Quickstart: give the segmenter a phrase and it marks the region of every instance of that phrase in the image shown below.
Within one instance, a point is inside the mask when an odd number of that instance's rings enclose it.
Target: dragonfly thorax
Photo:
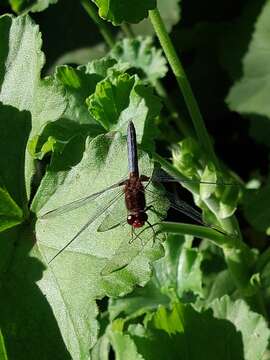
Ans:
[[[144,212],[140,212],[133,214],[129,214],[127,218],[127,220],[128,224],[135,228],[139,228],[143,226],[148,219],[148,217],[146,213]]]

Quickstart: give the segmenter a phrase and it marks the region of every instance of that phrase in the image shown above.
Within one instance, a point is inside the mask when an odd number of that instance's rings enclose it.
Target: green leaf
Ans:
[[[244,209],[244,213],[246,218],[251,225],[257,230],[269,233],[270,231],[270,214],[269,210],[270,192],[270,186],[268,185],[258,190],[247,190],[243,199]]]
[[[129,224],[106,232],[100,232],[96,231],[102,220],[110,213],[114,214],[113,206],[104,214],[99,217],[62,253],[48,265],[48,261],[55,255],[57,251],[63,248],[91,217],[110,201],[119,190],[115,189],[107,192],[82,207],[61,215],[46,219],[38,219],[35,230],[37,243],[31,254],[48,266],[42,279],[38,284],[53,310],[66,345],[74,358],[80,349],[81,354],[86,354],[89,348],[94,345],[97,335],[96,309],[95,300],[106,296],[116,296],[123,295],[131,291],[135,285],[144,285],[149,279],[151,275],[151,262],[162,256],[162,246],[158,240],[153,244],[153,234],[151,229],[145,230],[140,237],[144,247],[139,240],[129,244],[130,234]],[[87,138],[81,161],[72,167],[68,166],[67,153],[76,156],[76,152],[65,148],[61,159],[66,159],[66,164],[60,164],[65,168],[57,171],[53,159],[42,181],[32,205],[32,211],[39,215],[70,202],[101,190],[127,176],[126,139],[117,134],[101,135],[92,140]],[[122,258],[121,270],[111,267],[111,271],[116,271],[105,276],[101,275],[104,267],[111,263],[115,264],[115,259],[119,260],[122,254],[132,254],[132,256]],[[141,174],[151,175],[151,163],[145,154],[140,153],[140,164]],[[154,224],[157,220],[156,215],[149,213],[149,222]],[[126,219],[126,211],[124,207],[124,197],[119,200],[123,205],[122,219]],[[162,203],[158,204],[154,203],[156,209],[165,208]],[[147,203],[151,202],[151,198],[147,197]],[[123,252],[119,254],[119,246]],[[63,311],[66,315],[63,319]]]
[[[2,360],[8,360],[7,354],[6,352],[4,339],[1,329],[0,330],[0,355]]]
[[[29,257],[29,252],[35,243],[35,239],[33,229],[28,225],[21,225],[13,229],[0,234],[1,249],[0,256],[1,265],[5,262],[4,266],[0,266],[1,272],[1,281],[0,304],[1,309],[5,309],[5,311],[1,311],[1,328],[8,360],[9,359],[25,360],[38,358],[43,359],[49,358],[58,359],[72,359],[63,341],[51,306],[44,295],[46,292],[42,293],[37,284],[43,276],[45,267],[37,258]],[[61,297],[59,294],[59,289],[56,285],[55,290],[55,305],[58,304],[58,311],[62,313],[62,320],[68,322],[70,315],[66,306],[61,301]],[[3,252],[3,243],[12,244],[8,251]],[[42,281],[49,283],[46,274]],[[75,343],[79,339],[70,339]],[[73,358],[78,358],[78,351]],[[37,252],[38,246],[35,246]]]
[[[198,252],[196,248],[191,248],[192,242],[190,238],[185,239],[179,236],[169,235],[164,245],[165,249],[165,256],[154,263],[154,271],[153,276],[148,284],[142,289],[137,289],[132,293],[121,299],[110,299],[109,311],[111,320],[122,314],[134,317],[146,312],[156,310],[161,303],[165,305],[169,303],[170,298],[175,298],[176,296],[183,297],[188,296],[188,293],[192,292],[197,295],[202,295],[202,273],[200,269],[200,265],[202,260],[202,254]]]
[[[94,92],[96,85],[100,78],[97,74],[87,74],[81,69],[77,69],[67,66],[61,66],[56,69],[55,81],[59,88],[63,91],[65,100],[67,104],[65,111],[61,114],[61,118],[53,122],[50,122],[43,127],[40,134],[36,135],[31,141],[29,145],[29,149],[33,157],[40,159],[42,159],[45,154],[52,151],[61,153],[63,149],[71,139],[79,135],[86,137],[88,135],[95,136],[101,133],[103,130],[89,114],[85,101],[89,94]]]
[[[218,247],[212,243],[207,240],[203,240],[199,248],[203,256],[203,260],[201,265],[201,269],[203,276],[202,280],[203,286],[203,296],[199,299],[197,299],[196,304],[208,304],[217,298],[220,298],[225,295],[234,295],[236,288],[234,280],[230,272],[227,267],[222,250]]]
[[[205,166],[203,173],[201,177],[201,181],[204,182],[208,183],[206,182],[213,183],[208,185],[210,186],[206,186],[202,183],[201,185],[200,183],[200,195],[202,198],[203,199],[208,199],[212,194],[215,190],[216,186],[217,178],[214,165],[210,163]]]
[[[151,37],[139,37],[134,39],[130,39],[126,38],[116,44],[110,52],[111,57],[116,59],[119,63],[129,64],[129,66],[143,71],[143,76],[142,74],[141,79],[146,78],[150,83],[154,84],[156,80],[161,78],[165,76],[167,71],[166,61],[162,54],[160,49],[156,49],[153,45],[153,41]]]
[[[270,68],[269,64],[270,52],[270,48],[268,40],[269,34],[270,4],[267,0],[257,20],[251,42],[248,51],[245,56],[243,62],[243,76],[231,89],[226,101],[232,110],[239,112],[242,114],[253,114],[270,117],[270,108],[268,99],[268,95],[270,90],[270,81],[269,74]]]
[[[179,22],[181,14],[180,1],[181,0],[157,0],[157,8],[158,8],[161,15],[167,31],[171,32],[173,26],[177,24]],[[148,19],[143,19],[140,23],[136,24],[132,24],[131,26],[134,33],[140,35],[152,35],[154,34],[154,30],[151,23]]]
[[[129,101],[129,96],[131,91],[134,86],[135,80],[134,76],[131,77],[127,74],[118,74],[118,76],[113,76],[109,79],[106,79],[98,83],[95,92],[87,101],[91,115],[98,121],[99,121],[106,130],[113,128],[113,125],[118,125],[118,120],[120,115],[122,111],[128,107]]]
[[[31,126],[31,118],[29,112],[25,111],[21,112],[10,106],[5,106],[0,103],[0,152],[2,155],[0,158],[0,231],[2,231],[13,226],[14,226],[23,221],[23,213],[22,208],[25,212],[27,205],[27,200],[25,190],[24,174],[25,158],[25,148],[28,138]]]
[[[232,80],[234,81],[238,80],[243,74],[243,58],[248,49],[251,38],[254,31],[254,26],[263,6],[265,2],[264,0],[255,1],[246,1],[243,7],[240,16],[232,22],[223,23],[224,28],[220,35],[221,39],[221,49],[220,60],[222,65],[226,70]]]
[[[210,223],[216,219],[224,219],[231,216],[235,212],[239,196],[240,188],[228,175],[226,171],[222,172],[216,170],[214,166],[209,161],[202,153],[198,144],[192,138],[187,138],[178,144],[173,150],[173,164],[181,173],[192,181],[192,189],[188,183],[183,182],[182,186],[187,188],[193,192],[195,203],[203,209],[205,218]],[[232,182],[232,186],[228,185]]]
[[[200,267],[202,260],[202,255],[196,248],[192,248],[192,240],[189,236],[185,239],[175,235],[169,235],[165,248],[166,254],[164,258],[155,263],[155,275],[161,287],[162,291],[170,295],[170,289],[175,289],[175,293],[180,297],[184,297],[185,293],[192,292],[197,295],[202,295],[202,275]]]
[[[128,0],[113,0],[109,2],[105,0],[93,0],[99,9],[99,16],[107,20],[112,22],[114,25],[118,25],[124,22],[133,23],[137,23],[148,16],[148,11],[154,9],[156,6],[156,0],[132,0],[126,1]]]
[[[23,221],[23,215],[22,211],[14,201],[6,190],[0,187],[0,232],[5,230],[18,224]]]
[[[46,122],[52,121],[58,118],[64,111],[66,104],[64,103],[60,89],[54,84],[52,79],[48,78],[41,80],[40,75],[41,70],[44,63],[44,55],[41,51],[41,35],[38,28],[28,16],[20,16],[16,18],[6,15],[0,18],[0,30],[4,35],[4,39],[1,43],[0,68],[0,78],[1,88],[0,99],[4,104],[11,105],[21,110],[26,110],[31,111],[33,131],[40,127]]]
[[[241,333],[243,343],[244,357],[247,360],[252,360],[261,359],[268,346],[268,344],[270,337],[270,331],[264,318],[260,315],[250,310],[247,304],[243,300],[231,301],[227,295],[222,298],[214,301],[211,306],[215,317],[219,319],[225,319],[234,324],[237,331]]]
[[[55,4],[59,0],[9,0],[12,10],[17,13],[22,13],[20,12],[26,11],[39,12],[44,10],[51,4]]]
[[[57,120],[65,110],[66,104],[61,91],[52,78],[46,78],[41,81],[40,74],[44,61],[44,55],[41,50],[41,35],[38,28],[28,16],[20,16],[16,18],[6,15],[0,18],[0,31],[2,38],[0,45],[0,82],[1,86],[0,99],[4,104],[13,106],[20,110],[28,110],[32,119],[32,129],[30,138],[37,133],[44,124],[48,122]],[[25,168],[25,182],[27,197],[30,198],[30,186],[34,172],[34,161],[26,151]]]
[[[95,124],[94,120],[89,114],[87,107],[85,103],[86,98],[95,91],[96,86],[100,78],[97,74],[88,74],[80,69],[75,69],[71,67],[67,66],[61,66],[56,69],[55,77],[60,86],[65,92],[65,98],[69,106],[65,110],[65,111],[62,115],[64,118],[69,119],[78,123],[83,124]]]
[[[109,340],[107,336],[108,335],[104,335],[100,337],[99,338],[97,342],[91,350],[91,359],[94,360],[109,360],[109,356],[110,346]]]
[[[140,355],[137,351],[137,349],[135,343],[134,343],[129,335],[125,335],[120,332],[115,331],[110,334],[110,340],[115,352],[116,359],[119,360],[129,359],[130,360],[141,360],[146,359]]]
[[[212,279],[211,283],[209,280],[210,284],[210,287],[208,283],[208,288],[209,292],[207,294],[206,291],[205,291],[205,295],[206,301],[205,299],[204,303],[208,304],[215,299],[218,299],[225,295],[229,295],[235,293],[236,289],[233,277],[228,269],[221,271],[216,274],[212,274]]]
[[[174,302],[170,308],[162,306],[154,313],[147,316],[144,320],[144,327],[131,325],[127,329],[122,336],[129,335],[135,346],[137,353],[141,355],[143,359],[173,359],[177,357],[181,359],[216,359],[218,353],[219,359],[244,359],[242,345],[242,339],[233,324],[226,320],[215,319],[211,311],[198,312],[188,305],[185,306],[178,302]],[[117,343],[113,347],[116,350]]]
[[[95,74],[100,76],[99,80],[102,80],[108,76],[111,70],[115,68],[116,65],[117,67],[117,61],[109,56],[105,56],[100,59],[89,62],[85,65],[80,66],[79,69],[81,69],[87,74]]]
[[[159,114],[161,107],[160,101],[153,93],[153,89],[144,85],[136,76],[129,76],[128,74],[115,71],[109,76],[97,84],[95,93],[90,96],[87,101],[91,115],[107,130],[116,130],[121,131],[123,135],[126,135],[127,124],[131,119],[136,124],[137,142],[142,144],[145,149],[152,150],[154,145],[152,140],[156,136],[152,123],[155,117]]]

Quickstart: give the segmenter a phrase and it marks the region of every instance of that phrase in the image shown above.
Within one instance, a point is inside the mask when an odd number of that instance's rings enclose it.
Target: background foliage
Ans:
[[[0,123],[0,359],[11,359],[175,359],[223,359],[269,359],[269,257],[268,236],[270,232],[269,189],[269,124],[270,0],[205,2],[178,0],[138,1],[6,0],[0,6]],[[203,211],[205,219],[228,232],[239,231],[239,237],[226,238],[212,229],[203,230],[186,224],[173,230],[166,222],[161,229],[167,232],[166,242],[161,235],[153,244],[151,229],[143,234],[143,242],[128,243],[129,229],[124,226],[105,232],[96,231],[112,216],[109,211],[91,225],[70,248],[49,265],[48,260],[71,239],[87,220],[117,193],[117,188],[93,202],[60,217],[44,220],[39,217],[49,210],[103,189],[127,176],[125,132],[130,117],[135,122],[140,150],[140,169],[143,174],[151,175],[155,159],[163,168],[174,173],[179,179],[192,178],[194,183],[182,183],[191,193],[179,192],[189,202],[191,194]],[[155,35],[158,30],[156,4],[165,26],[180,57],[200,109],[220,165],[219,169],[206,145],[201,146],[200,137],[188,110],[187,85],[183,86],[184,72],[176,80]],[[151,214],[150,221],[154,223],[165,218],[168,207],[161,187],[152,186],[147,202],[153,202],[159,214]],[[229,182],[233,180],[240,187],[204,186],[195,181]],[[112,204],[112,214],[124,214],[123,202]],[[169,211],[168,220],[184,221],[179,215]],[[238,206],[239,229],[234,214]]]

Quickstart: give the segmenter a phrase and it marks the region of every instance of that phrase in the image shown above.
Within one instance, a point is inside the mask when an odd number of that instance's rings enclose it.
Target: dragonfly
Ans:
[[[128,167],[129,173],[128,178],[121,180],[114,184],[102,190],[49,211],[38,217],[41,219],[47,219],[51,217],[59,216],[63,214],[76,209],[99,198],[100,196],[109,191],[120,187],[121,189],[108,203],[98,208],[94,214],[90,218],[74,236],[47,262],[50,263],[72,244],[87,228],[114,205],[124,194],[125,205],[127,212],[127,217],[120,221],[114,222],[99,226],[98,231],[107,231],[121,225],[127,224],[131,226],[131,242],[140,237],[140,234],[147,228],[152,228],[154,238],[156,235],[154,228],[156,224],[151,224],[148,219],[148,212],[151,211],[155,212],[153,205],[146,203],[146,191],[149,191],[155,199],[155,193],[147,188],[151,182],[178,182],[178,180],[173,178],[165,172],[154,172],[151,176],[141,175],[139,171],[136,132],[133,122],[130,119],[127,129],[127,147]],[[216,226],[203,222],[201,213],[183,201],[166,192],[166,197],[169,201],[170,207],[186,215],[194,220],[198,223],[205,226],[210,227],[221,233],[226,234],[226,232]],[[138,234],[136,234],[136,229],[145,228]],[[201,182],[207,184],[214,184],[210,182]]]

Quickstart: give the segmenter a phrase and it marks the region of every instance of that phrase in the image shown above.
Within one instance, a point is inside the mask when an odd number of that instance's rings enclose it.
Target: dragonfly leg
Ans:
[[[157,224],[152,225],[149,221],[147,221],[148,227],[150,227],[153,232],[153,242],[152,246],[154,246],[157,234],[156,233],[154,229],[154,225],[155,225]]]
[[[154,244],[156,236],[157,238],[157,234],[154,230],[154,226],[159,225],[159,222],[155,223],[156,224],[151,224],[147,221],[148,226],[147,226],[137,234],[136,235],[134,239],[132,241],[135,241],[138,237],[141,240],[142,244],[143,245],[144,245],[143,241],[140,237],[141,234],[148,229],[151,228],[154,234],[153,246]],[[131,241],[129,242],[131,243]]]
[[[134,229],[135,228],[131,227],[131,236],[129,242],[130,245],[134,240],[133,241],[134,235]]]
[[[140,235],[142,232],[139,233],[139,234],[135,234],[135,230],[134,230],[133,226],[131,232],[132,235],[130,241],[129,239],[129,244],[131,244],[138,238],[140,239],[142,246],[144,245],[143,241],[140,237]],[[135,235],[135,236],[134,238],[134,233]]]

